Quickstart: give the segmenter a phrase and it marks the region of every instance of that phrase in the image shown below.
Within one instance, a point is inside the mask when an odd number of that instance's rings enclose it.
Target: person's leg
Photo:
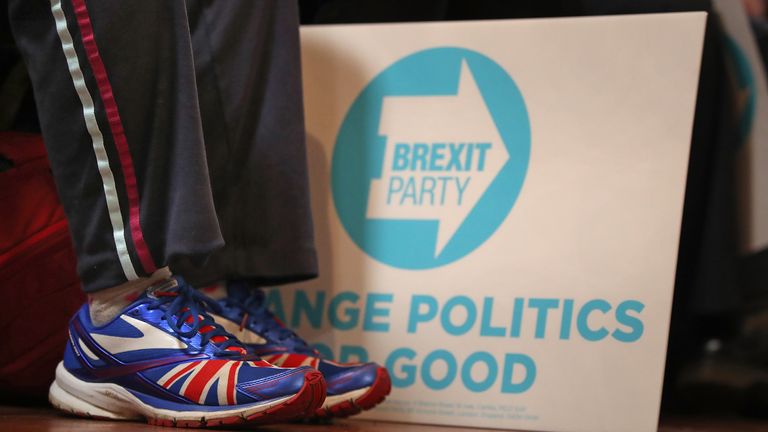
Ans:
[[[164,1],[11,0],[10,14],[16,39],[30,72],[49,156],[76,247],[80,275],[93,303],[84,305],[69,322],[69,340],[49,393],[52,404],[61,409],[81,416],[117,419],[145,418],[151,423],[170,426],[216,426],[249,422],[271,422],[299,417],[321,405],[326,390],[321,373],[307,367],[284,372],[249,354],[244,345],[212,320],[205,310],[213,303],[179,278],[169,279],[160,267],[179,258],[202,257],[223,245],[209,184],[185,3]],[[156,278],[165,279],[144,290]],[[92,311],[101,310],[94,321]]]
[[[302,97],[297,2],[288,0],[254,0],[200,1],[188,1],[201,112],[214,200],[226,246],[215,252],[203,266],[180,263],[171,267],[198,286],[233,277],[245,278],[264,284],[275,284],[315,277],[317,270],[309,198]]]
[[[204,292],[219,301],[220,309],[213,318],[257,354],[277,366],[289,368],[312,366],[322,372],[328,384],[327,398],[322,406],[306,415],[322,417],[351,415],[379,404],[391,390],[391,383],[386,369],[374,363],[341,364],[323,359],[318,352],[276,320],[265,307],[263,291],[258,286],[279,284],[315,277],[317,270],[309,201],[301,81],[297,3],[289,0],[229,1],[196,0],[189,3],[199,95],[214,198],[226,247],[214,253],[204,267],[174,266],[174,270],[192,279],[200,286],[218,282]]]
[[[223,245],[211,196],[196,89],[190,37],[184,4],[179,2],[54,0],[10,0],[9,11],[14,37],[30,72],[44,138],[59,192],[68,220],[78,258],[78,269],[85,291],[91,293],[148,276],[176,257],[183,255],[204,255]]]

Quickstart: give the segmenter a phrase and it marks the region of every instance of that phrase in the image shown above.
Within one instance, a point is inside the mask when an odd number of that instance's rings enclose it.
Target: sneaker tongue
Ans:
[[[204,287],[199,289],[208,297],[214,300],[218,301],[223,299],[228,296],[226,284],[227,283],[221,282]]]
[[[252,296],[261,290],[251,287],[248,283],[241,281],[232,281],[227,284],[227,296],[238,301],[243,302],[247,300]]]

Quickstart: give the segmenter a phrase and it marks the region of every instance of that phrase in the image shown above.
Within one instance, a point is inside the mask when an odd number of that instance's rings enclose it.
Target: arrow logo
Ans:
[[[371,180],[366,216],[370,219],[411,220],[436,220],[438,225],[434,254],[438,258],[510,157],[466,61],[462,60],[457,94],[446,96],[388,96],[383,98],[379,134],[387,137],[381,178]]]

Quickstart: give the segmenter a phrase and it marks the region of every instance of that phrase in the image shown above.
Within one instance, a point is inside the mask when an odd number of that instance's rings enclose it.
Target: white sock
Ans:
[[[95,326],[101,326],[109,322],[121,313],[123,309],[135,300],[143,291],[161,281],[163,281],[171,277],[171,273],[167,266],[154,272],[151,276],[130,281],[120,285],[102,290],[89,294],[88,298],[89,304],[89,310],[91,321]]]

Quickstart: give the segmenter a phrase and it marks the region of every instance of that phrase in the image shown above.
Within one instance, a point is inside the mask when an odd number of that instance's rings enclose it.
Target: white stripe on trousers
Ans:
[[[138,278],[129,255],[125,237],[125,231],[113,174],[109,165],[108,157],[104,147],[103,136],[99,128],[95,115],[94,103],[85,82],[79,61],[61,4],[61,0],[50,0],[52,13],[55,19],[57,31],[73,82],[83,108],[83,113],[87,129],[91,137],[93,149],[97,160],[97,166],[101,177],[118,257],[124,273],[128,280],[133,280]]]

